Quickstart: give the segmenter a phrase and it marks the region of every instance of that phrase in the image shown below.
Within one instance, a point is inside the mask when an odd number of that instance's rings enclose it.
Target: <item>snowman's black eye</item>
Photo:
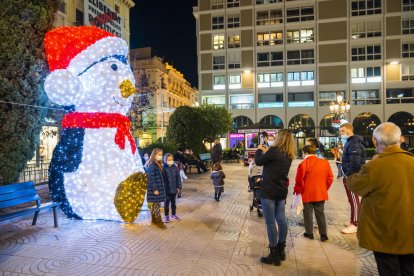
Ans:
[[[111,68],[113,71],[117,71],[118,67],[116,64],[112,64],[111,67]]]

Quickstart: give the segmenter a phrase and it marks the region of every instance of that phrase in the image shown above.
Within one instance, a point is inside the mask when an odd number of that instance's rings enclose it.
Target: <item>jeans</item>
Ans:
[[[338,169],[338,173],[337,177],[342,177],[343,176],[342,169],[342,163],[336,163]]]
[[[283,244],[286,240],[287,236],[287,223],[285,215],[285,206],[286,200],[273,200],[261,198],[262,209],[266,225],[267,233],[270,247],[276,247],[278,242]],[[278,230],[277,231],[275,220],[278,226]]]
[[[414,275],[414,254],[401,255],[397,255],[377,252],[373,252],[376,260],[379,273],[380,276],[384,276],[399,275],[403,276]]]
[[[315,212],[315,215],[318,226],[319,234],[322,235],[327,235],[327,230],[325,217],[324,210],[324,202],[326,201],[318,201],[320,202],[315,202],[303,203],[304,207],[303,211],[305,228],[307,234],[313,234],[313,212]]]
[[[169,208],[171,202],[171,205],[172,215],[176,215],[176,194],[166,194],[166,200],[164,206],[164,210],[165,216],[168,216],[169,214]]]

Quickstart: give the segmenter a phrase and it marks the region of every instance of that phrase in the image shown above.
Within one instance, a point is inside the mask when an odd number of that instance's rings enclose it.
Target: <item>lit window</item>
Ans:
[[[232,15],[228,15],[228,28],[235,28],[240,27],[240,15],[238,14],[230,14]]]
[[[212,27],[213,31],[215,29],[224,29],[224,16],[215,16],[217,17],[212,17]]]
[[[284,0],[256,0],[256,4],[258,5],[263,4],[280,3],[284,2],[282,1]]]
[[[216,105],[221,106],[225,106],[225,96],[217,95],[219,96],[203,96],[202,99],[202,103],[205,104]]]
[[[239,48],[240,46],[240,35],[238,34],[230,34],[228,37],[228,48]]]
[[[288,30],[286,34],[287,36],[287,43],[301,43],[312,42],[314,41],[313,30],[314,29],[306,29],[302,30]]]
[[[257,56],[257,65],[258,67],[275,66],[279,66],[283,65],[283,52],[266,52],[264,53],[258,53]]]
[[[292,93],[288,93],[288,107],[313,107],[314,105],[314,93],[312,92],[290,92]]]
[[[241,75],[239,74],[237,75],[229,75],[229,89],[237,89],[241,88]]]
[[[353,46],[351,51],[352,57],[352,61],[359,61],[372,60],[376,60],[381,59],[381,46],[379,45],[366,45],[364,46]]]
[[[414,11],[414,1],[412,0],[402,0],[402,5],[403,11]]]
[[[225,89],[225,76],[223,75],[217,75],[213,77],[213,89],[216,90],[220,90]]]
[[[409,65],[405,64],[404,63],[401,67],[401,80],[404,81],[414,80],[414,64]]]
[[[259,73],[261,74],[257,74],[257,78],[258,86],[259,88],[274,87],[283,87],[283,73]]]
[[[359,105],[376,104],[380,104],[379,90],[375,89],[371,90],[356,90],[352,91],[351,96],[353,105]]]
[[[404,58],[410,58],[414,57],[414,43],[403,43],[402,46],[402,51],[401,51],[403,59]]]
[[[278,24],[283,23],[283,13],[281,9],[277,9],[279,10],[274,10],[258,11],[256,15],[256,25],[267,25]]]
[[[224,35],[214,35],[213,38],[213,49],[215,50],[220,49],[224,49]]]
[[[239,7],[239,0],[227,0],[227,8],[238,7]]]
[[[233,95],[231,96],[230,97],[230,109],[249,109],[254,108],[254,96],[252,95]]]
[[[225,69],[225,56],[221,56],[221,55],[219,56],[213,56],[213,70],[216,70]]]
[[[337,95],[338,93],[342,96],[345,101],[346,99],[345,91],[320,91],[319,94],[319,106],[325,106],[330,105],[331,102],[337,100]]]
[[[351,82],[354,83],[376,82],[381,82],[381,67],[377,66],[373,67],[366,67],[352,68],[351,71]]]
[[[283,101],[283,94],[259,94],[258,97],[258,108],[269,108],[282,107],[284,106]]]
[[[354,22],[351,22],[351,38],[354,39],[370,37],[378,37],[382,35],[381,20],[377,20],[375,21]]]
[[[410,17],[412,18],[403,18],[402,21],[402,34],[414,34],[414,17]]]
[[[286,21],[289,22],[294,22],[305,21],[314,20],[314,7],[312,6],[310,7],[300,7],[287,9],[286,14]]]
[[[212,10],[213,9],[220,9],[224,8],[223,0],[212,0],[211,3]]]
[[[288,86],[303,86],[314,85],[314,72],[312,71],[304,71],[300,72],[288,72],[287,75]]]
[[[381,82],[381,67],[377,66],[378,67],[368,67],[366,68],[367,82]]]
[[[287,51],[287,65],[304,64],[313,64],[314,62],[314,50],[312,49],[309,49],[305,50],[301,50],[291,51]]]
[[[257,46],[271,46],[279,44],[283,44],[283,35],[282,31],[277,32],[275,31],[270,31],[268,32],[261,32],[257,33]]]
[[[228,56],[228,68],[231,69],[237,69],[241,67],[241,62],[240,53],[233,53],[229,52],[227,56]]]
[[[392,89],[387,89],[386,92],[387,104],[393,104],[410,103],[414,103],[414,88],[396,88]]]
[[[351,12],[352,16],[359,16],[368,15],[379,14],[382,12],[381,5],[381,0],[352,0],[351,7]]]

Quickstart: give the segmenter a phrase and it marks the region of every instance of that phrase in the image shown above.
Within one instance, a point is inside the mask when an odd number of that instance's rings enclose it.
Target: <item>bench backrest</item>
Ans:
[[[36,190],[33,182],[22,182],[24,183],[12,184],[8,185],[0,186],[0,208],[4,208],[22,204],[35,201],[38,207],[40,206],[40,198]]]
[[[205,154],[201,154],[199,155],[200,159],[200,160],[204,161],[202,160],[207,160],[211,159],[211,153],[203,153]]]

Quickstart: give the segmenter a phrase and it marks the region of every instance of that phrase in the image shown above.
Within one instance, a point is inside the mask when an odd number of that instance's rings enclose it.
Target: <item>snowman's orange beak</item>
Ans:
[[[127,80],[122,81],[119,87],[123,98],[127,98],[134,94],[136,91],[136,90],[134,86],[131,81],[127,79]]]

